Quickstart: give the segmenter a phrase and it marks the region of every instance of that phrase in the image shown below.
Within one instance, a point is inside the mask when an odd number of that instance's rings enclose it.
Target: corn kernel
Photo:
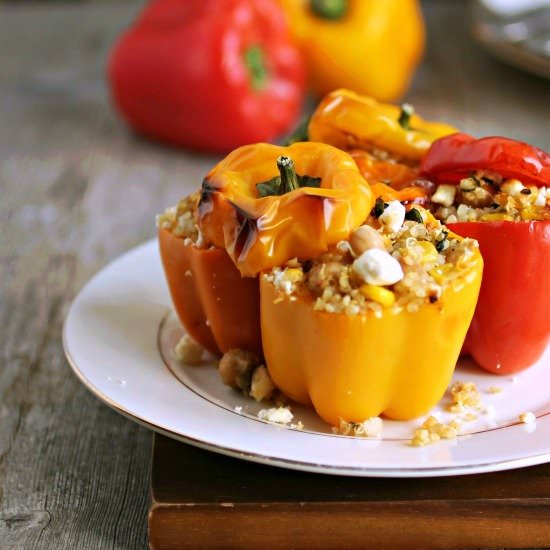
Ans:
[[[435,247],[431,242],[425,241],[419,241],[416,245],[423,249],[423,254],[422,263],[429,263],[437,261],[438,257],[438,253]]]
[[[301,269],[295,268],[287,268],[285,272],[284,277],[287,281],[294,282],[298,282],[302,280],[303,276],[303,272]]]
[[[438,284],[442,284],[447,276],[449,272],[451,272],[455,267],[450,263],[446,263],[436,267],[429,272],[430,274]]]
[[[359,290],[366,298],[374,301],[382,305],[382,306],[389,307],[393,305],[395,301],[395,294],[390,290],[380,286],[370,285],[366,284],[361,286]]]
[[[523,220],[527,221],[540,219],[541,215],[540,216],[540,211],[535,208],[531,207],[528,207],[521,211],[520,215],[522,219]]]
[[[486,213],[481,215],[479,219],[482,221],[490,222],[493,221],[512,221],[513,219],[511,216],[506,213]]]

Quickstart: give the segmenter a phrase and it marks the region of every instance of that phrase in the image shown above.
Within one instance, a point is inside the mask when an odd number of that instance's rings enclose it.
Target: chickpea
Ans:
[[[247,393],[249,392],[254,369],[260,364],[259,357],[254,353],[249,351],[238,349],[231,349],[224,354],[219,362],[218,369],[221,377],[224,384],[236,389],[240,389]]]
[[[374,248],[384,250],[386,249],[383,236],[378,231],[372,227],[367,225],[362,225],[353,231],[350,236],[349,241],[353,251],[357,257],[367,250]]]
[[[459,189],[458,194],[458,202],[472,207],[479,208],[490,206],[494,201],[494,192],[486,185],[478,186],[471,190],[467,190]]]

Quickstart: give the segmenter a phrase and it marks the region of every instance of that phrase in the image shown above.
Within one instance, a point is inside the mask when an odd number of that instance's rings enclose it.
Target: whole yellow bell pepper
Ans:
[[[260,282],[262,342],[267,366],[272,379],[285,395],[300,403],[311,404],[323,419],[334,426],[341,422],[361,422],[370,417],[382,415],[392,419],[408,420],[425,414],[441,399],[449,383],[476,305],[481,279],[483,262],[478,249],[464,278],[445,286],[438,303],[425,303],[414,314],[405,309],[398,313],[386,308],[379,319],[371,312],[354,316],[313,310],[314,298],[306,292],[290,299],[262,274]]]
[[[383,100],[394,100],[402,95],[408,86],[413,73],[423,54],[425,41],[424,28],[419,2],[415,0],[279,0],[286,13],[290,29],[303,53],[309,72],[310,87],[316,94],[321,95],[340,87],[350,88]]]
[[[379,103],[371,97],[363,96],[349,90],[342,89],[334,91],[323,98],[311,118],[308,129],[309,140],[330,144],[343,150],[360,149],[369,151],[379,149],[405,161],[418,163],[436,139],[457,132],[455,128],[444,123],[426,121],[416,114],[410,105],[401,106]]]
[[[232,152],[209,173],[203,183],[198,209],[198,226],[206,243],[225,249],[243,276],[255,276],[262,270],[283,264],[291,258],[310,259],[326,251],[328,246],[345,238],[366,219],[374,204],[372,192],[351,157],[345,152],[325,144],[302,142],[286,147],[264,144],[244,146]]]

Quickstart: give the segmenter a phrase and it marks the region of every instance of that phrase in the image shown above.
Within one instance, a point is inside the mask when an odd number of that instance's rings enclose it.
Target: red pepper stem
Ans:
[[[257,91],[261,90],[266,86],[268,78],[268,72],[265,64],[263,51],[260,45],[253,45],[248,47],[244,53],[244,61],[250,76],[250,83],[253,90]]]
[[[279,194],[282,195],[297,189],[300,187],[293,160],[289,157],[285,156],[281,156],[277,158],[277,166],[279,170],[281,181],[280,191]]]

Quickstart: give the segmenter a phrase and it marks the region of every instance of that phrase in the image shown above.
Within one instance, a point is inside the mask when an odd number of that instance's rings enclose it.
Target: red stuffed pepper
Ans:
[[[478,304],[463,350],[472,356],[481,367],[493,373],[507,374],[523,370],[533,364],[543,353],[550,339],[550,210],[550,155],[540,149],[525,143],[502,137],[491,137],[477,139],[465,134],[455,134],[439,139],[434,143],[421,164],[421,174],[439,183],[431,198],[435,215],[446,222],[450,229],[457,234],[478,239],[485,264],[484,275]]]

